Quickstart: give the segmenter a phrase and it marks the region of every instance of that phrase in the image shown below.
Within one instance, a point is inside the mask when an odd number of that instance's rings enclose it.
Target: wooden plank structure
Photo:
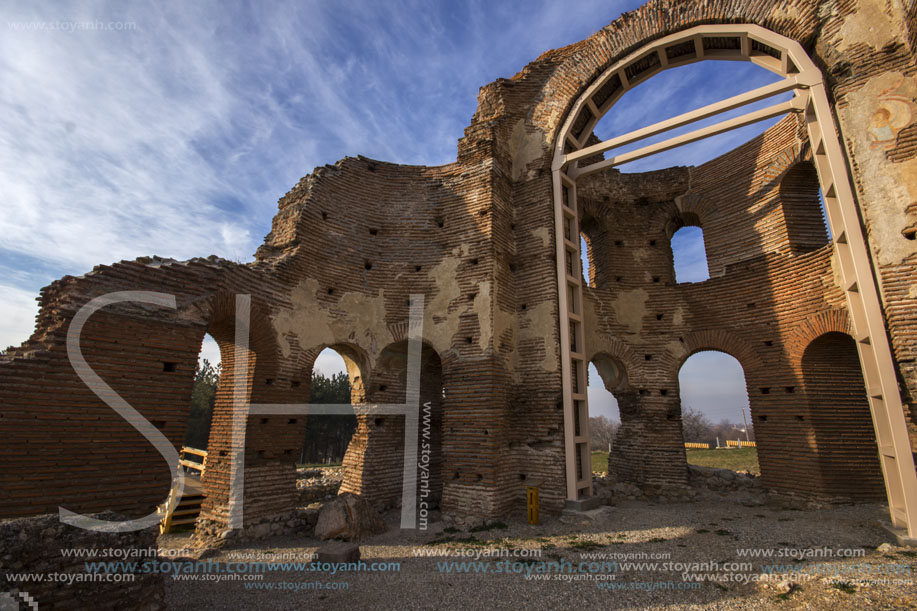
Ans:
[[[205,498],[201,479],[206,469],[207,451],[187,447],[183,447],[180,452],[179,464],[185,472],[184,488],[179,498],[177,488],[173,487],[166,502],[158,510],[162,517],[160,525],[160,534],[168,534],[173,526],[194,524],[201,512],[201,506]],[[188,455],[200,456],[200,462],[189,460]]]

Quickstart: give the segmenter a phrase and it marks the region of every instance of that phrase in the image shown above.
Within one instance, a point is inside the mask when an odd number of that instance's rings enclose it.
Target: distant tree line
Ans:
[[[300,455],[300,463],[338,463],[342,461],[344,454],[356,428],[356,417],[352,415],[316,415],[308,417],[305,436]],[[188,422],[184,445],[200,449],[207,449],[209,434],[222,364],[212,365],[204,358],[196,370]],[[351,399],[350,382],[346,373],[336,373],[329,378],[318,372],[313,372],[311,383],[310,402],[326,404],[349,404]]]
[[[718,438],[720,445],[725,445],[726,439],[739,440],[746,440],[744,424],[735,424],[725,419],[715,425],[706,415],[689,406],[683,409],[682,418],[684,442],[708,443],[715,447]],[[620,424],[616,421],[600,415],[590,418],[590,446],[592,450],[601,450],[608,451],[613,444]],[[754,429],[749,425],[748,440],[755,441]]]

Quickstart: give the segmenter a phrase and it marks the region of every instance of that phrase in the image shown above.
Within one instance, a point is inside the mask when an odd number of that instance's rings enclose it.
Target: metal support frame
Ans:
[[[592,495],[585,360],[576,182],[578,178],[788,112],[802,113],[805,119],[839,266],[869,401],[893,527],[905,529],[910,537],[917,537],[917,479],[885,321],[846,162],[836,130],[821,73],[798,43],[756,25],[702,25],[657,40],[612,65],[578,98],[557,137],[552,166],[564,407],[566,488],[568,501]],[[626,91],[663,70],[708,59],[751,61],[783,77],[780,81],[594,145],[584,146],[597,123]],[[795,94],[791,100],[581,167],[580,162],[603,153],[791,90]]]

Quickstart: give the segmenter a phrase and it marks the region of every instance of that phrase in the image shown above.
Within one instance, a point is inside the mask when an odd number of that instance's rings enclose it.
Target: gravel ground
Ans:
[[[384,572],[348,572],[270,571],[259,581],[181,581],[167,578],[167,601],[174,610],[227,609],[279,610],[294,609],[551,609],[572,608],[595,609],[768,609],[917,609],[913,570],[917,570],[917,550],[888,545],[893,540],[876,522],[888,516],[880,505],[842,506],[817,510],[794,510],[769,506],[751,507],[720,502],[657,504],[634,501],[580,515],[545,520],[541,526],[529,526],[521,518],[477,532],[443,532],[442,522],[431,524],[427,531],[399,531],[397,515],[386,516],[391,530],[360,545],[363,562],[400,562],[400,570]],[[222,549],[206,561],[225,563],[241,560],[309,560],[322,541],[286,537]],[[470,554],[485,552],[478,560],[522,571],[536,573],[548,563],[567,561],[574,569],[582,562],[604,562],[594,554],[606,554],[606,564],[617,558],[618,568],[584,566],[580,574],[550,575],[550,580],[527,578],[525,573],[446,573],[438,563],[474,561],[473,557],[417,557],[417,553]],[[186,546],[188,535],[168,535],[160,538],[161,549]],[[762,580],[766,565],[798,565]],[[776,554],[771,559],[739,556],[744,548]],[[692,567],[662,567],[662,563],[708,563]],[[623,566],[624,562],[654,563],[658,566]],[[838,559],[841,548],[859,556]],[[810,556],[796,562],[789,554]],[[728,563],[747,563],[744,567],[724,566]],[[514,552],[517,557],[495,556]]]

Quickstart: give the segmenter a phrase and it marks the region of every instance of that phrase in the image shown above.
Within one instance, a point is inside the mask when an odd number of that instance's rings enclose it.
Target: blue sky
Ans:
[[[238,2],[12,2],[0,9],[0,255],[0,346],[18,345],[32,333],[38,290],[64,274],[81,275],[96,265],[152,254],[180,259],[213,254],[248,262],[268,231],[278,198],[313,168],[356,154],[399,163],[435,165],[454,161],[457,143],[476,108],[477,88],[500,77],[510,77],[543,52],[585,38],[641,2],[581,1],[386,0],[341,2],[276,2],[266,5]],[[598,127],[600,137],[609,137],[771,81],[769,74],[748,64],[708,62],[662,75],[633,90]],[[622,168],[627,171],[696,163],[738,145],[763,129],[758,126]]]

